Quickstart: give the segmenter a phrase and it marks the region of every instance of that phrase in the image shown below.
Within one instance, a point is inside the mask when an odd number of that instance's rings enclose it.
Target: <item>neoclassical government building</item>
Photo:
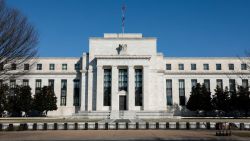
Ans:
[[[104,34],[104,37],[93,37],[89,38],[89,53],[83,53],[81,57],[71,58],[63,57],[59,58],[47,57],[42,57],[37,60],[36,64],[31,67],[29,73],[16,80],[10,80],[10,83],[29,85],[32,89],[32,93],[36,93],[37,89],[47,85],[53,86],[57,99],[58,110],[49,112],[48,115],[53,116],[81,116],[91,118],[109,118],[113,119],[124,118],[157,118],[181,115],[183,111],[187,111],[185,107],[191,92],[191,88],[198,83],[204,83],[207,88],[213,93],[217,85],[220,87],[227,87],[232,90],[238,85],[248,85],[248,77],[238,77],[241,76],[249,76],[249,70],[246,64],[240,59],[236,57],[167,57],[157,51],[157,38],[153,37],[144,37],[139,33],[129,33],[119,34]]]

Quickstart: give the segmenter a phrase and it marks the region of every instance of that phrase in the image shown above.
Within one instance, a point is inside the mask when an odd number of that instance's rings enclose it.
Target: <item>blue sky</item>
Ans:
[[[250,50],[250,0],[125,0],[127,6],[126,17],[126,23],[125,32],[132,33],[142,33],[147,37],[158,37],[158,51],[163,52],[165,56],[188,57],[195,57],[220,56],[225,57],[244,56],[246,50]],[[58,57],[80,57],[83,52],[88,52],[88,38],[94,36],[103,36],[103,33],[117,33],[121,32],[121,6],[124,0],[6,0],[8,6],[17,8],[22,12],[37,29],[39,34],[39,56]]]

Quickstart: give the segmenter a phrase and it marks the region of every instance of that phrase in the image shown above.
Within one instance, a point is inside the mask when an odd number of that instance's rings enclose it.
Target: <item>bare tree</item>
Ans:
[[[0,79],[10,79],[10,77],[16,77],[26,73],[27,71],[24,71],[23,66],[26,63],[34,62],[35,59],[37,55],[37,49],[36,44],[37,46],[38,38],[37,33],[32,25],[28,23],[27,18],[20,13],[17,9],[10,8],[5,5],[4,0],[0,0]]]

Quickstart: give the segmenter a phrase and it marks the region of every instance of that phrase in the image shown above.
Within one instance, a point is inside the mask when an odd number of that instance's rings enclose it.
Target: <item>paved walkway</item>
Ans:
[[[215,136],[215,131],[203,130],[192,130],[194,131],[186,130],[112,130],[114,131],[106,130],[70,130],[64,131],[66,130],[60,130],[62,131],[56,130],[58,131],[24,131],[4,132],[0,132],[0,140],[2,141],[6,141],[35,140],[240,140],[249,141],[250,139],[250,138],[246,138],[234,136],[226,137],[219,137]],[[239,132],[241,131],[236,131]]]

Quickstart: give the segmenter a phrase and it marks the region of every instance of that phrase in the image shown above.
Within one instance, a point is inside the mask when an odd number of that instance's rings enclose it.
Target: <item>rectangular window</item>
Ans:
[[[185,80],[184,79],[180,79],[179,82],[179,104],[182,106],[184,106],[186,102],[185,99]]]
[[[142,106],[142,90],[143,74],[142,69],[135,69],[135,106]]]
[[[54,92],[54,79],[49,79],[48,82],[48,86],[50,86]]]
[[[203,69],[205,70],[209,70],[209,64],[203,64]]]
[[[236,90],[236,86],[235,79],[229,79],[229,91],[231,92],[235,92]]]
[[[14,64],[11,64],[11,70],[16,70],[16,64],[12,63]]]
[[[228,64],[229,70],[234,70],[234,64]]]
[[[209,79],[205,79],[204,82],[204,84],[208,91],[210,91],[210,80]]]
[[[29,80],[27,79],[23,79],[23,86],[29,86]]]
[[[55,70],[55,64],[49,64],[49,70]]]
[[[127,91],[127,85],[128,87],[127,82],[128,78],[127,69],[119,69],[119,91],[123,91],[121,90]]]
[[[104,106],[111,106],[111,93],[112,77],[112,73],[111,69],[104,69]]]
[[[216,64],[216,70],[221,70],[221,64]]]
[[[40,79],[36,79],[35,88],[35,93],[37,94],[41,92],[42,84],[42,80]]]
[[[167,79],[166,82],[166,92],[167,98],[166,96],[167,100],[167,105],[172,106],[173,105],[172,92],[172,80],[171,79]]]
[[[171,64],[166,64],[166,70],[171,70]]]
[[[191,70],[196,70],[196,64],[191,64]]]
[[[29,64],[24,64],[24,70],[29,70]]]
[[[247,70],[247,65],[248,64],[245,63],[241,64],[241,70]]]
[[[15,88],[16,86],[16,80],[10,80],[10,88]]]
[[[216,81],[216,85],[221,89],[223,89],[223,80],[221,79],[217,79]]]
[[[248,86],[248,79],[242,79],[242,86],[245,88],[249,87]]]
[[[184,64],[179,64],[178,67],[179,65],[179,70],[184,70]]]
[[[74,82],[74,106],[80,106],[80,81],[77,79],[75,79]]]
[[[67,64],[62,64],[62,70],[67,70]]]
[[[75,70],[80,70],[80,65],[81,64],[77,63],[75,65]]]
[[[66,79],[62,79],[61,82],[61,104],[59,105],[64,106],[66,106],[66,102],[67,92],[67,80]]]
[[[42,64],[37,64],[37,70],[42,70]]]
[[[197,79],[191,79],[191,84],[192,88],[195,87],[196,87],[197,83]]]

